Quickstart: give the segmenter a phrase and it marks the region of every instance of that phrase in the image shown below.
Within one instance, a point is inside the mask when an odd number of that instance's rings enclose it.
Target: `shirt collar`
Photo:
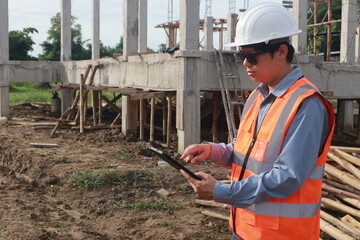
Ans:
[[[294,69],[289,74],[284,77],[271,93],[272,94],[276,97],[281,97],[287,90],[291,86],[302,76],[303,76],[301,68],[298,66],[294,66]],[[262,82],[259,86],[259,90],[261,94],[265,97],[268,95],[268,88],[267,84],[263,83]]]

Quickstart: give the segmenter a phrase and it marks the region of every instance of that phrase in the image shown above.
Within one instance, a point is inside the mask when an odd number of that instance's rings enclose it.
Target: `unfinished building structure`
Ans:
[[[182,152],[187,145],[200,141],[201,127],[201,107],[200,102],[201,92],[219,92],[220,88],[218,78],[218,74],[214,59],[213,46],[214,20],[210,15],[202,21],[204,34],[204,48],[200,51],[199,40],[199,20],[200,0],[180,0],[179,43],[179,49],[173,53],[145,53],[147,48],[147,0],[124,0],[124,34],[124,47],[122,56],[110,58],[99,58],[99,35],[100,29],[99,0],[93,0],[93,17],[92,60],[71,61],[71,0],[61,0],[61,28],[61,62],[9,61],[8,26],[8,0],[0,0],[0,115],[9,117],[9,82],[60,82],[72,84],[81,84],[81,74],[85,73],[88,66],[97,63],[98,68],[93,80],[93,91],[109,90],[116,93],[122,93],[121,128],[123,133],[137,132],[139,127],[142,123],[144,99],[159,97],[166,98],[170,103],[173,96],[176,100],[176,130],[178,145],[178,151]],[[324,92],[331,92],[331,98],[338,100],[338,109],[337,134],[341,135],[344,130],[354,130],[353,101],[360,101],[360,96],[359,33],[359,24],[357,0],[342,0],[341,39],[341,49],[340,62],[324,62],[322,57],[305,55],[306,44],[307,14],[308,1],[294,0],[292,4],[292,10],[299,27],[303,31],[300,35],[293,37],[293,45],[298,55],[298,61],[306,75]],[[71,107],[73,99],[73,89],[62,88],[62,111]],[[243,89],[252,89],[258,85],[248,80],[245,69],[239,65],[240,81],[239,83]],[[235,31],[236,15],[230,13],[227,20],[228,42],[233,38]],[[169,38],[176,38],[176,28],[167,28]],[[355,139],[360,142],[360,126],[355,133]],[[140,138],[144,134],[140,126]]]

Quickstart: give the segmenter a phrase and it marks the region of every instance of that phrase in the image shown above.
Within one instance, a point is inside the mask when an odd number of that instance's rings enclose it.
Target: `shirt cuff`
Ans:
[[[215,183],[213,197],[215,201],[219,201],[221,202],[228,203],[230,199],[230,192],[231,184],[226,184],[219,181],[218,181]]]

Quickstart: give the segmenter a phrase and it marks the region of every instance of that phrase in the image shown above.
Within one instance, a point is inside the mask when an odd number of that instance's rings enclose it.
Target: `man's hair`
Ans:
[[[283,38],[279,39],[271,40],[267,43],[264,42],[260,43],[243,46],[244,47],[248,47],[252,48],[257,51],[266,51],[270,52],[271,56],[273,56],[274,52],[277,51],[282,44],[286,45],[288,48],[288,53],[286,58],[288,63],[291,63],[293,59],[295,50],[294,51],[294,47],[290,44],[290,40],[287,36],[287,38]]]

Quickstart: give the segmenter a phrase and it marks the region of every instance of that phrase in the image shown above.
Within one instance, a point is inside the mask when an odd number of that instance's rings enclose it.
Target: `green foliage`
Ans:
[[[51,102],[52,94],[48,91],[48,87],[46,83],[32,82],[10,82],[9,85],[10,93],[9,97],[10,101],[10,104],[18,104],[26,102],[32,102],[49,103]]]
[[[39,59],[43,61],[60,61],[61,45],[61,16],[58,12],[54,17],[51,18],[51,26],[47,33],[48,33],[47,41],[40,44],[43,50],[43,54],[39,54]],[[80,24],[76,24],[77,18],[72,16],[71,20],[72,24],[71,32],[72,44],[72,60],[78,60],[89,59],[91,55],[91,51],[83,47],[88,40],[82,40],[81,26]]]
[[[136,203],[133,203],[132,206],[134,209],[142,211],[147,210],[158,211],[162,211],[164,212],[176,209],[182,207],[178,204],[175,204],[171,202],[167,199],[163,198],[155,198],[150,199],[146,199]]]
[[[9,32],[9,59],[12,60],[37,60],[37,59],[29,55],[29,52],[33,51],[33,46],[35,43],[32,38],[30,34],[37,33],[38,33],[37,29],[29,27],[30,28],[25,28],[21,31],[15,30]]]
[[[157,52],[165,52],[166,48],[166,44],[164,43],[163,43],[158,46],[159,48]]]

